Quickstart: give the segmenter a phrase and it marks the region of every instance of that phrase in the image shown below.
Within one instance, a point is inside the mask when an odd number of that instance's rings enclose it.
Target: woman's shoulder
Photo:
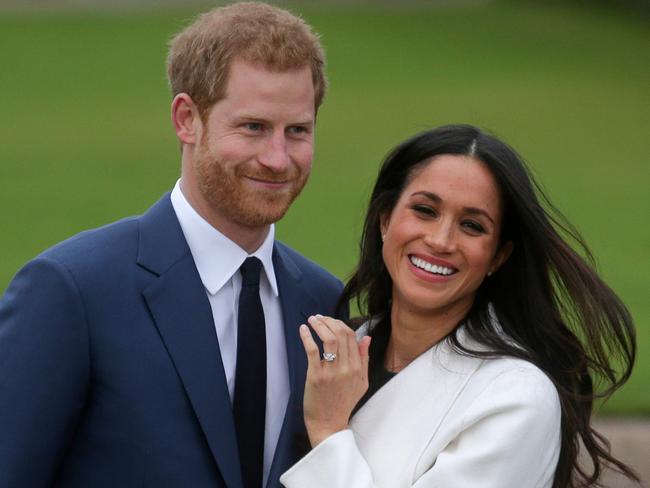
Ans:
[[[561,411],[559,394],[555,385],[548,375],[537,366],[530,362],[522,359],[510,357],[497,357],[483,359],[466,386],[464,393],[467,400],[475,406],[480,405],[480,410],[486,411],[498,411],[515,410],[526,413],[543,423],[543,419],[553,423],[559,420]]]
[[[526,385],[532,385],[538,388],[545,388],[555,392],[555,387],[552,381],[545,372],[541,370],[538,366],[529,361],[523,359],[505,356],[500,356],[492,358],[487,358],[483,360],[477,373],[492,381],[505,380],[516,381]]]
[[[548,411],[559,412],[560,402],[556,386],[549,376],[538,366],[528,360],[511,356],[493,353],[489,347],[473,339],[465,328],[461,327],[458,331],[457,338],[460,345],[468,350],[487,354],[487,356],[475,356],[460,350],[448,341],[444,349],[448,355],[448,361],[452,363],[457,362],[462,363],[470,362],[476,365],[464,389],[465,398],[502,406],[522,407],[526,406],[530,409],[535,410],[542,408]]]

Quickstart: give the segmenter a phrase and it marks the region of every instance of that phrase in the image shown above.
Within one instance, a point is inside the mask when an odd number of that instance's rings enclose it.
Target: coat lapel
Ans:
[[[422,354],[375,393],[352,418],[350,424],[359,448],[368,462],[373,468],[373,475],[379,477],[389,486],[395,475],[391,466],[409,466],[419,459],[423,452],[416,452],[418,448],[426,449],[469,380],[484,361],[480,358],[458,354],[447,341],[442,341]],[[386,454],[387,446],[391,446],[391,462],[387,463]],[[356,332],[363,335],[363,328]]]
[[[290,383],[290,396],[269,477],[268,488],[273,488],[280,485],[274,484],[270,480],[276,480],[290,465],[294,460],[292,454],[295,449],[295,433],[304,430],[302,406],[304,387],[306,377],[307,361],[299,334],[299,326],[305,322],[310,315],[317,312],[317,306],[318,302],[305,291],[305,287],[301,285],[302,272],[289,256],[276,244],[273,254],[273,260],[279,292],[283,317]]]
[[[157,276],[142,293],[153,317],[156,326],[174,364],[224,480],[229,488],[240,488],[242,484],[235,431],[229,394],[210,306],[206,293],[168,196],[166,196],[141,218],[138,264]]]
[[[480,358],[458,354],[447,341],[443,340],[422,354],[374,394],[352,419],[352,425],[371,424],[377,422],[389,424],[393,422],[399,423],[399,419],[416,417],[422,404],[428,405],[428,421],[436,426],[442,421],[467,382],[484,361]],[[358,336],[365,335],[367,329],[363,327],[356,332]],[[468,342],[464,337],[463,331],[459,331],[462,342]],[[436,398],[436,402],[428,402],[428,398]],[[393,412],[396,418],[390,417]],[[430,428],[428,432],[435,430]]]

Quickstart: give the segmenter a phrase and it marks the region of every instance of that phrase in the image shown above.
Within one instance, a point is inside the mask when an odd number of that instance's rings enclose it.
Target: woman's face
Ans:
[[[502,204],[496,181],[484,163],[466,156],[452,155],[440,155],[433,158],[430,163],[416,172],[402,193],[393,211],[381,219],[381,229],[383,237],[383,259],[393,282],[393,306],[406,307],[416,313],[466,313],[473,302],[476,291],[489,272],[494,271],[508,258],[511,248],[510,242],[499,247],[499,237],[502,220]]]

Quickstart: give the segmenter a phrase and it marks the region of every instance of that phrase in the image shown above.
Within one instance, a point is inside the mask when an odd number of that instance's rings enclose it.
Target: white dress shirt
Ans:
[[[259,248],[251,255],[212,226],[195,211],[182,193],[179,179],[171,193],[171,201],[205,289],[211,307],[228,388],[232,405],[234,392],[237,355],[237,329],[238,301],[241,288],[241,275],[239,268],[247,257],[255,256],[263,263],[263,271],[260,281],[260,296],[265,316],[267,359],[267,379],[264,460],[264,487],[266,484],[283,421],[290,391],[283,319],[272,259],[274,228],[272,224],[265,240]]]

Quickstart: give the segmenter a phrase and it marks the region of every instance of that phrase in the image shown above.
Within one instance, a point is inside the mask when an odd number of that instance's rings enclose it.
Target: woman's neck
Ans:
[[[443,310],[432,312],[425,312],[408,307],[400,306],[399,302],[394,300],[391,309],[391,332],[386,351],[384,365],[388,370],[396,372],[402,370],[416,358],[444,338],[455,328],[468,312],[471,304],[462,306],[453,306]]]

